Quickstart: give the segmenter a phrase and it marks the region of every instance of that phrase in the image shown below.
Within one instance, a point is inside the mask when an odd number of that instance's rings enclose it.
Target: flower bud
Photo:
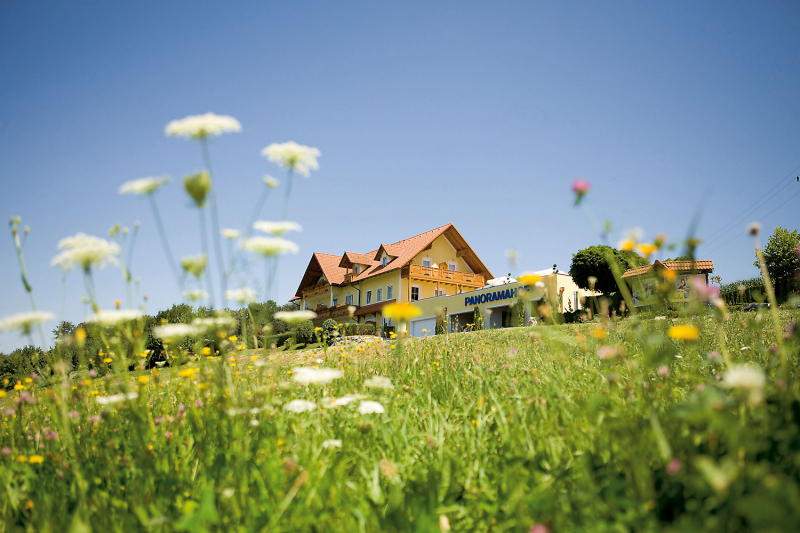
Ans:
[[[198,207],[204,207],[206,200],[206,198],[211,189],[211,179],[210,175],[207,171],[203,171],[183,178],[183,182],[185,190],[192,198]]]

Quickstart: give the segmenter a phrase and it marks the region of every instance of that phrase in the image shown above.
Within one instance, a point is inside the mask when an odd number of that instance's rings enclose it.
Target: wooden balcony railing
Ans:
[[[305,299],[324,294],[330,293],[331,288],[329,284],[319,285],[302,290],[303,297]]]
[[[418,279],[445,282],[443,283],[459,284],[471,287],[482,287],[486,284],[483,274],[474,274],[437,268],[414,265],[410,265],[409,276],[414,279]]]

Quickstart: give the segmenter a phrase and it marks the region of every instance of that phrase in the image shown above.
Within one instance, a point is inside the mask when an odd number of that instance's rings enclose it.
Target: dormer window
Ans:
[[[353,269],[355,274],[359,274],[361,272],[361,268],[360,265],[354,265],[354,269]]]
[[[384,254],[381,258],[381,260],[380,262],[382,267],[386,267],[389,262],[389,258],[388,256]]]

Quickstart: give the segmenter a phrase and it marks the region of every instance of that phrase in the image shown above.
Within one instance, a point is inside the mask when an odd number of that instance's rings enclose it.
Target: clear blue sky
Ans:
[[[797,2],[630,2],[626,3],[464,2],[0,2],[0,214],[21,216],[31,228],[25,251],[39,308],[61,314],[61,275],[49,264],[60,238],[80,232],[103,236],[114,223],[143,225],[132,268],[153,313],[178,301],[145,200],[116,194],[122,181],[165,173],[177,180],[158,194],[176,256],[200,252],[195,217],[178,179],[202,166],[198,146],[162,134],[168,120],[210,111],[239,118],[244,131],[215,139],[211,147],[220,198],[222,227],[243,227],[267,172],[283,179],[282,172],[258,154],[266,144],[291,140],[321,149],[320,171],[295,182],[291,217],[305,228],[295,239],[302,251],[281,261],[278,299],[291,298],[312,252],[367,251],[452,221],[497,276],[509,272],[505,250],[518,249],[521,269],[568,268],[573,252],[599,241],[582,212],[571,208],[570,181],[579,176],[592,180],[591,206],[597,218],[610,218],[617,230],[640,225],[648,238],[663,231],[672,239],[682,238],[705,190],[711,191],[699,229],[700,236],[712,236],[776,184],[787,186],[700,253],[726,281],[755,275],[752,241],[740,233],[748,221],[762,218],[766,234],[776,226],[800,228],[799,190],[800,138],[800,7]],[[0,317],[29,309],[8,233],[0,250]],[[119,269],[107,268],[96,277],[102,308],[126,297]],[[74,271],[67,281],[65,318],[77,322],[85,316],[82,279]],[[7,352],[25,342],[17,334],[0,336],[0,350]],[[280,219],[277,196],[269,200],[262,219]],[[253,282],[264,279],[256,268]]]

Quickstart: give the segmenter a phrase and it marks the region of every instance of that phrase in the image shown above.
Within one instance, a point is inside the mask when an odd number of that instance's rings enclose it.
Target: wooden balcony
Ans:
[[[416,265],[410,265],[409,274],[410,279],[423,280],[459,285],[472,288],[479,288],[485,286],[485,280],[483,274],[474,274],[431,267],[427,267]]]
[[[304,299],[306,299],[321,295],[330,293],[331,287],[328,283],[323,285],[319,285],[302,290],[302,295]]]

